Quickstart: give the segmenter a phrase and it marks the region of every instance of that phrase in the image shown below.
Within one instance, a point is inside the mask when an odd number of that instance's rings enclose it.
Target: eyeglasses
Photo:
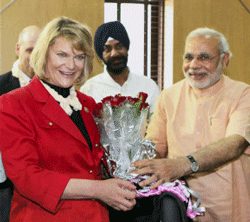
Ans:
[[[220,53],[219,55],[213,56],[207,53],[202,53],[196,56],[196,58],[199,62],[203,64],[207,64],[211,62],[213,59],[219,56],[220,56],[226,52],[222,52],[224,53]],[[189,63],[193,61],[195,57],[195,56],[189,53],[185,54],[183,57],[184,63]]]

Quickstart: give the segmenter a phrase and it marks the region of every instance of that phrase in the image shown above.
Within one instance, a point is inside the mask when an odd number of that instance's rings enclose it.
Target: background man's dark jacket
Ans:
[[[0,75],[0,95],[7,93],[12,90],[18,88],[20,88],[20,84],[18,78],[17,78],[13,76],[12,75],[12,71],[9,72],[2,75]]]

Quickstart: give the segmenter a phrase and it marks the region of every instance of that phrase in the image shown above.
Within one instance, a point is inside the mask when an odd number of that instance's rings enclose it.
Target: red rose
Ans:
[[[139,101],[139,98],[135,98],[129,97],[128,99],[131,105],[133,105]]]
[[[97,103],[95,108],[93,112],[93,115],[96,116],[101,116],[102,114],[103,103]]]
[[[148,103],[142,103],[140,109],[140,111],[143,109],[147,108],[149,105]]]
[[[148,96],[146,93],[142,92],[140,92],[138,96],[138,98],[143,102],[141,103],[145,103],[146,100]]]
[[[110,96],[106,97],[102,99],[102,103],[108,103],[112,101],[114,97],[113,96]]]
[[[111,106],[120,106],[124,103],[123,102],[127,100],[127,97],[122,96],[119,94],[117,95],[115,95],[115,96],[111,102]]]

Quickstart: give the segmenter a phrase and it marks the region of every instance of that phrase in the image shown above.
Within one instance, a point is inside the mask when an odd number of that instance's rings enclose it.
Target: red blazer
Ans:
[[[77,127],[52,96],[48,92],[35,76],[28,86],[15,90],[0,97],[0,148],[2,152],[2,156],[7,175],[12,181],[15,187],[11,210],[11,217],[10,221],[33,221],[31,222],[63,221],[67,222],[72,221],[109,221],[108,216],[108,212],[104,204],[94,200],[60,200],[62,194],[70,178],[81,178],[94,180],[101,179],[100,175],[101,171],[100,163],[103,156],[103,151],[100,146],[98,131],[92,115],[95,104],[93,99],[77,91],[77,95],[83,107],[81,114],[91,140],[93,147],[92,152],[86,141]]]

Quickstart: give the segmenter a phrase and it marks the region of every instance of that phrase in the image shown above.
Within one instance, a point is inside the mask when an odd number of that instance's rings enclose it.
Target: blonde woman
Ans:
[[[92,116],[92,112],[96,104],[93,99],[75,90],[74,84],[82,84],[87,78],[92,69],[93,52],[91,47],[92,43],[92,38],[87,28],[80,23],[65,17],[60,17],[47,24],[39,38],[31,56],[31,64],[36,74],[29,85],[2,96],[0,100],[0,136],[3,161],[8,176],[15,185],[11,211],[11,221],[47,221],[98,221],[109,221],[106,205],[113,207],[114,209],[126,211],[131,209],[135,204],[135,186],[129,182],[118,179],[101,180],[101,164],[103,157],[103,151],[100,144],[98,131]]]

